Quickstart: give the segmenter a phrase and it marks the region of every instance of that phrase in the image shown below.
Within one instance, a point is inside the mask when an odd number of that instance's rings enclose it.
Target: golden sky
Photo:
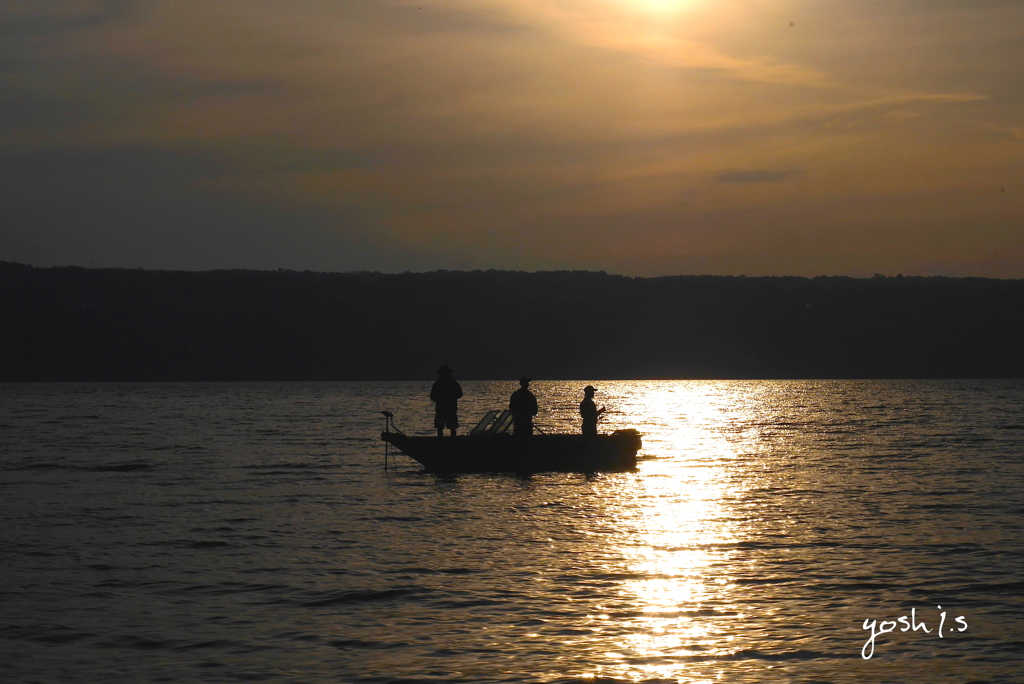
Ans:
[[[0,0],[0,169],[3,173],[0,261],[156,268],[290,268],[302,270],[587,269],[629,274],[865,275],[883,274],[1024,277],[1024,6],[1022,0],[722,0]]]

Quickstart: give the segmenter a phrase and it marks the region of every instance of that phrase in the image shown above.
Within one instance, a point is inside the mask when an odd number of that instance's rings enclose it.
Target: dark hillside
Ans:
[[[431,379],[440,362],[455,366],[459,378],[572,378],[1023,377],[1024,281],[940,278],[761,278],[686,276],[642,279],[587,272],[444,272],[395,274],[231,271],[189,272],[33,267],[0,262],[0,381],[65,380]]]

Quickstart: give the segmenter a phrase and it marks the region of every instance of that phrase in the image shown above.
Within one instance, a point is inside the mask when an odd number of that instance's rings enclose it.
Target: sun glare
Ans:
[[[729,581],[715,570],[726,562],[740,536],[730,513],[729,500],[736,496],[729,468],[742,446],[722,429],[728,415],[745,410],[734,403],[734,397],[715,383],[671,383],[637,397],[631,411],[645,416],[645,453],[657,458],[643,463],[642,487],[634,492],[634,505],[639,509],[631,542],[620,549],[636,578],[622,583],[623,600],[641,609],[633,629],[621,639],[619,658],[622,668],[616,675],[642,679],[699,676],[685,663],[689,657],[731,653],[732,649],[730,624],[739,610],[723,600],[722,585]]]
[[[651,13],[667,15],[683,13],[694,9],[702,3],[702,0],[631,0],[626,4],[631,8],[641,11]]]

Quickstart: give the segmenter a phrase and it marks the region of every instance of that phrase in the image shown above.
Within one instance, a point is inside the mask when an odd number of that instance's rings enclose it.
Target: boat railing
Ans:
[[[511,410],[496,410],[488,411],[478,423],[470,432],[470,436],[490,436],[503,434],[507,433],[512,424],[512,417]]]
[[[385,424],[383,433],[396,433],[404,436],[403,432],[395,426],[393,418],[394,418],[394,414],[389,411],[379,411],[385,418]]]

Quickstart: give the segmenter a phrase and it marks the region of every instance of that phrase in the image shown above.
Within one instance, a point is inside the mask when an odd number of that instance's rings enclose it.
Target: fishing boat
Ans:
[[[512,420],[510,411],[488,411],[469,435],[452,437],[408,436],[394,427],[393,414],[384,411],[385,429],[381,434],[382,440],[423,465],[428,472],[453,473],[621,472],[636,470],[636,455],[642,445],[641,434],[633,429],[617,430],[609,434],[588,435],[576,434],[537,434],[526,437],[516,437],[509,432]]]

